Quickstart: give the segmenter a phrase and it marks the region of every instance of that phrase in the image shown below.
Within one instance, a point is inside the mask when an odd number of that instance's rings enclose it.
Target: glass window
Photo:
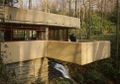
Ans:
[[[13,33],[13,37],[16,38],[24,38],[24,31],[22,30],[15,30]]]
[[[13,35],[13,39],[18,40],[16,39],[21,40],[32,40],[36,38],[36,31],[32,30],[14,30]]]

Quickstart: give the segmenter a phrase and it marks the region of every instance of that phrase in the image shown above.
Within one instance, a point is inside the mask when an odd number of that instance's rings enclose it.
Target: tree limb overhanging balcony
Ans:
[[[33,24],[45,25],[58,26],[70,27],[71,29],[71,27],[74,28],[80,28],[80,20],[77,18],[70,17],[62,15],[55,14],[49,13],[44,12],[36,10],[25,10],[17,8],[11,7],[2,7],[1,5],[0,10],[0,18],[3,18],[4,20],[4,22],[16,23]]]

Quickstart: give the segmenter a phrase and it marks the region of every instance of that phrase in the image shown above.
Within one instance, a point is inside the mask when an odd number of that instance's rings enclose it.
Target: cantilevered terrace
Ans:
[[[16,8],[8,7],[0,7],[0,15],[1,21],[0,23],[1,25],[0,29],[3,33],[4,31],[4,38],[5,42],[1,44],[3,45],[2,46],[1,50],[7,53],[3,53],[6,57],[5,56],[4,61],[7,65],[7,63],[13,63],[23,61],[32,60],[45,57],[51,58],[64,61],[75,63],[82,65],[90,63],[98,60],[103,59],[110,57],[110,42],[108,41],[97,41],[77,42],[68,42],[68,33],[69,29],[75,28],[78,29],[80,28],[80,19],[66,16],[48,13],[43,12],[34,10],[25,10]],[[24,37],[19,38],[15,37],[14,34],[17,31],[21,31],[19,30],[36,32],[36,36],[34,36],[34,39],[32,36],[28,36],[27,41]]]

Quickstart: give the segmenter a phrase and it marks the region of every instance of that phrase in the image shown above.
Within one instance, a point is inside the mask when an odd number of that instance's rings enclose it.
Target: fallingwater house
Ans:
[[[79,29],[80,27],[80,19],[66,16],[49,13],[47,13],[35,10],[25,10],[17,8],[12,7],[0,6],[0,25],[1,43],[0,41],[1,54],[3,59],[4,65],[5,63],[10,71],[11,72],[15,72],[17,77],[16,79],[20,82],[25,82],[29,83],[38,79],[39,78],[47,83],[48,77],[48,58],[55,59],[62,61],[74,63],[81,65],[84,65],[92,62],[110,57],[110,42],[108,41],[94,41],[72,42],[68,41],[68,33],[70,29]]]

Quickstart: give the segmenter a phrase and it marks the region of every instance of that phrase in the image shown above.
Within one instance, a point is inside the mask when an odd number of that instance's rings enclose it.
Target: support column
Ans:
[[[46,27],[45,30],[45,40],[48,40],[49,38],[49,27]]]
[[[43,84],[48,84],[48,60],[45,56],[42,60],[41,70],[40,75],[41,81],[45,83]]]
[[[46,27],[45,30],[45,38],[46,42],[45,55],[42,60],[41,73],[41,81],[42,81],[46,84],[48,84],[48,60],[46,56],[47,56],[47,42],[49,38],[49,27]]]

